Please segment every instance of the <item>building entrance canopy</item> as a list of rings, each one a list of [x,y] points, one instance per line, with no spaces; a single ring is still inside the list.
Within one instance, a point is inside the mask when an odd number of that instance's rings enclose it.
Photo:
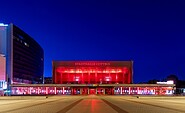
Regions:
[[[169,95],[173,94],[174,86],[176,85],[172,84],[13,84],[11,85],[12,89],[12,95],[55,95],[76,95],[80,94],[82,95],[95,94],[99,94],[106,95],[104,94],[111,95]]]

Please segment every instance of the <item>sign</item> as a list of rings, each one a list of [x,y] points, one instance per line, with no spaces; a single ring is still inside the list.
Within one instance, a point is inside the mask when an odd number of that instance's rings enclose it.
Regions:
[[[110,66],[110,63],[105,63],[101,62],[103,63],[99,62],[77,62],[76,61],[75,66]]]

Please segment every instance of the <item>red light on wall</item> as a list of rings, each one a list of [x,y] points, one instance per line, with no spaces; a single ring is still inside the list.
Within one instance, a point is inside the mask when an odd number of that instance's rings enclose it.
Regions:
[[[116,71],[114,70],[110,71],[113,73],[116,73]]]
[[[124,74],[128,73],[128,69],[129,68],[125,67],[123,69],[123,74]]]
[[[131,71],[127,68],[129,67],[108,67],[104,68],[100,67],[96,66],[98,67],[57,67],[55,73],[55,83],[62,84],[72,83],[77,84],[77,83],[82,84],[108,84],[106,83],[113,84],[117,83],[121,84],[126,83],[130,83],[131,77]]]
[[[117,71],[120,73],[123,71],[121,69]]]

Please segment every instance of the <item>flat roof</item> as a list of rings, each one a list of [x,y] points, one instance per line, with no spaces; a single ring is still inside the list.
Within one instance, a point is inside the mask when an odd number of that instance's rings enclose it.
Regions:
[[[131,67],[133,62],[134,61],[52,61],[53,66],[59,67],[57,66],[72,67],[98,67],[96,66],[100,67],[104,67],[111,66],[115,67],[122,66],[120,67],[124,66]]]
[[[125,87],[173,87],[176,85],[174,84],[12,84],[9,86],[16,87],[122,87],[120,86]]]

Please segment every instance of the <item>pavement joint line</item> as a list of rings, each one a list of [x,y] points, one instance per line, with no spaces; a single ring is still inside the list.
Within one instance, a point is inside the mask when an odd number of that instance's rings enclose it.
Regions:
[[[47,101],[49,102],[43,102],[36,104],[32,105],[19,108],[11,109],[12,110],[7,110],[0,112],[1,113],[9,112],[17,110],[19,110],[31,107],[40,105],[54,102],[60,101],[61,99],[60,100],[56,99],[58,100]],[[62,100],[63,100],[64,99],[62,99]]]
[[[112,108],[119,113],[130,113],[126,111],[115,105],[108,101],[104,99],[101,99]]]
[[[148,105],[152,106],[157,107],[168,109],[180,112],[184,112],[183,113],[185,112],[185,110],[181,110],[173,108],[163,106],[152,104],[141,102],[136,101],[132,100],[131,100],[120,98],[121,99],[127,101],[141,104]]]
[[[65,113],[71,109],[76,105],[82,101],[84,99],[81,99],[67,106],[61,110],[56,113]]]

